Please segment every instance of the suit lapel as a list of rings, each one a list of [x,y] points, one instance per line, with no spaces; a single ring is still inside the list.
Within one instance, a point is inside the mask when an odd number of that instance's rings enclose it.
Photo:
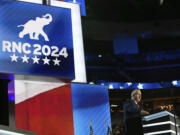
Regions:
[[[140,109],[137,104],[136,104],[134,100],[132,100],[133,105],[138,109]]]

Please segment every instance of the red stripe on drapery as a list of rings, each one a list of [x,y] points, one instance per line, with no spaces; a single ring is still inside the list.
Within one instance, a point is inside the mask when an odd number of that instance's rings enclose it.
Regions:
[[[18,104],[16,104],[16,128],[22,129],[35,132],[39,135],[74,135],[73,119],[72,100],[71,91],[71,87],[69,83],[68,85],[67,85],[50,90],[48,92],[42,93],[32,98]]]

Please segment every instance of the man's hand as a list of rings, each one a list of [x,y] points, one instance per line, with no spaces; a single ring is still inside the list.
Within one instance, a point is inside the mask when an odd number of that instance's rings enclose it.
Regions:
[[[150,113],[144,110],[142,110],[141,113],[141,115],[148,115]]]

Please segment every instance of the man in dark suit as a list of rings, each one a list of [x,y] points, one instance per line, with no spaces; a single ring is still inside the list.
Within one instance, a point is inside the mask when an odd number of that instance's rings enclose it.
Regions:
[[[143,110],[140,104],[141,98],[141,91],[139,90],[133,90],[131,93],[131,100],[128,101],[124,103],[123,107],[124,113],[124,124],[126,135],[143,135],[142,123],[141,119],[141,115],[146,115],[150,113],[148,112]]]

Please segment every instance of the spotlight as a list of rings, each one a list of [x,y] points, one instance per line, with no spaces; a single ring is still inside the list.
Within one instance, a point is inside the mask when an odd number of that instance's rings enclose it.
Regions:
[[[160,5],[162,5],[164,1],[165,0],[160,0]]]

